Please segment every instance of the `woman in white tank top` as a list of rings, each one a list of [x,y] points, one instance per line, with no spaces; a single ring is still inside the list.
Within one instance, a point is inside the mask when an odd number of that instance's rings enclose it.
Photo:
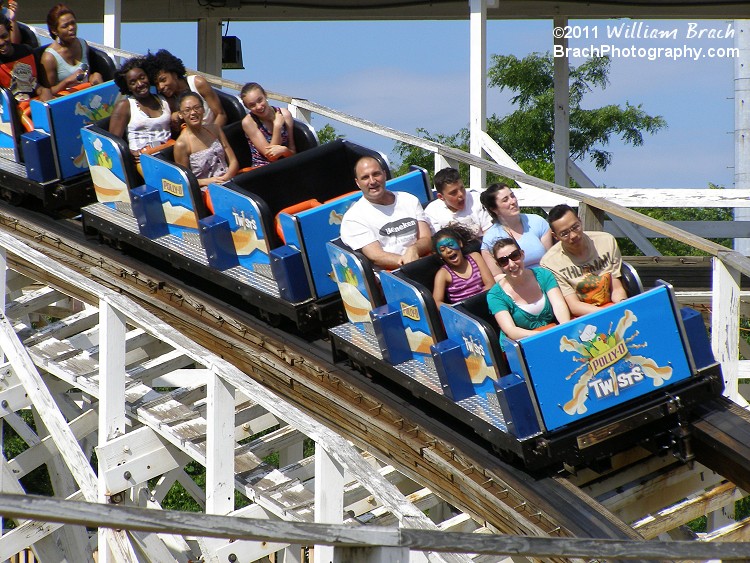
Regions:
[[[128,94],[127,98],[117,103],[110,119],[109,132],[123,138],[126,131],[130,151],[138,163],[140,153],[147,149],[164,144],[171,139],[170,112],[168,104],[162,96],[152,94],[150,90],[151,86],[145,71],[145,60],[141,57],[127,60],[115,75],[115,81],[123,94]]]

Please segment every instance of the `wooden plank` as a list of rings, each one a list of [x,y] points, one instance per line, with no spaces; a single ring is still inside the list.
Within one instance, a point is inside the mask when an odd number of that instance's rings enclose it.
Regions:
[[[23,383],[32,402],[36,407],[56,445],[87,499],[93,501],[97,498],[97,482],[96,477],[88,461],[83,454],[76,439],[65,420],[59,412],[53,399],[36,369],[31,359],[17,338],[7,318],[3,316],[0,319],[0,345],[14,368],[15,373]]]
[[[205,385],[210,374],[210,370],[204,369],[187,369],[179,368],[157,377],[145,379],[142,377],[138,377],[143,383],[147,383],[153,387],[184,387],[193,388]],[[184,358],[189,362],[188,366],[193,363],[189,358]],[[133,373],[129,372],[129,376],[133,378]],[[165,358],[162,354],[158,359]],[[145,363],[140,365],[145,366]]]
[[[674,504],[697,490],[711,486],[723,480],[721,476],[712,472],[693,472],[687,466],[681,465],[673,470],[658,476],[651,476],[647,481],[634,483],[627,487],[620,488],[607,498],[599,499],[603,504],[626,522],[631,522],[642,518],[647,514],[654,513]]]
[[[45,339],[51,337],[59,340],[63,340],[73,335],[96,326],[98,322],[98,310],[94,308],[87,308],[82,311],[59,320],[44,327],[23,341],[24,345],[27,347],[33,346]]]
[[[98,444],[103,447],[108,441],[125,433],[126,418],[123,401],[125,386],[125,345],[126,323],[124,314],[103,301],[99,302],[100,342],[104,344],[100,354],[99,371],[99,421]],[[105,529],[100,527],[98,531],[99,559],[101,563],[121,560],[134,562],[137,558],[134,550],[123,531]],[[95,480],[98,501],[103,504],[109,501],[105,479]],[[103,473],[104,468],[98,470]]]
[[[633,527],[647,539],[651,539],[680,526],[694,519],[707,514],[742,498],[745,493],[731,482],[723,482],[708,489],[707,491],[692,495],[686,499],[658,512],[649,515],[633,523]]]
[[[745,238],[750,232],[750,221],[665,221],[666,224],[682,229],[700,237],[707,238]],[[606,220],[604,224],[603,230],[618,238],[627,236],[614,220]],[[667,236],[639,226],[632,226],[643,236],[649,238],[668,238]]]
[[[712,324],[711,343],[714,356],[721,365],[725,389],[724,394],[735,402],[743,401],[738,392],[738,350],[739,332],[740,272],[721,260],[713,259],[713,268]]]
[[[750,490],[750,419],[748,412],[725,397],[721,397],[701,404],[696,412],[698,418],[691,423],[691,431],[696,459],[722,473],[725,477],[746,490]]]
[[[577,557],[659,559],[743,559],[750,551],[750,542],[717,543],[673,541],[668,542],[565,538],[546,538],[524,536],[448,533],[439,530],[389,529],[374,527],[354,527],[341,525],[260,520],[184,512],[164,511],[81,502],[74,502],[43,497],[0,494],[0,511],[12,517],[16,517],[153,532],[176,532],[186,535],[307,544],[315,543],[346,547],[407,547],[414,550],[427,551],[525,555],[539,557]]]
[[[316,447],[315,464],[315,476],[316,482],[314,504],[315,522],[322,523],[333,523],[340,524],[343,520],[343,500],[344,474],[345,468],[328,454],[325,450]],[[319,563],[329,562],[333,559],[334,552],[332,547],[323,545],[315,545],[314,562]]]
[[[0,560],[5,561],[9,559],[31,545],[37,544],[64,525],[61,523],[57,523],[31,520],[19,521],[17,526],[11,530],[5,532],[0,538]],[[82,492],[78,491],[68,497],[68,500],[77,501],[84,501]],[[93,561],[90,549],[87,557],[78,560],[88,562]],[[20,489],[20,495],[24,489]]]
[[[750,518],[746,518],[740,521],[731,523],[713,532],[707,533],[701,536],[701,541],[708,542],[748,542],[750,539]]]
[[[17,319],[34,312],[41,308],[56,302],[65,297],[63,294],[52,288],[45,286],[25,294],[7,305],[5,314],[12,319]]]
[[[66,560],[81,561],[91,561],[92,556],[88,533],[84,526],[65,526],[54,532],[54,537],[45,538],[44,543],[54,543],[55,547],[61,550]],[[74,479],[60,455],[56,453],[46,464],[47,470],[54,497],[65,498],[76,493],[78,488]],[[39,437],[43,439],[48,436],[48,431],[36,409],[32,408],[33,419]]]
[[[97,448],[97,456],[99,463],[99,479],[104,479],[107,495],[123,491],[139,483],[142,483],[181,466],[161,441],[158,436],[151,428],[142,427],[112,439]]]
[[[734,207],[746,208],[750,207],[750,190],[671,188],[667,189],[655,188],[578,188],[570,190],[574,193],[604,200],[628,208],[715,208]],[[576,199],[534,188],[530,190],[522,189],[516,191],[520,206],[549,208],[564,202],[574,207],[578,206]]]

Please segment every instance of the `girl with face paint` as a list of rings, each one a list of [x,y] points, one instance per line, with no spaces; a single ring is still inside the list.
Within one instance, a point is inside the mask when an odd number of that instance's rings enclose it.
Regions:
[[[432,238],[434,250],[444,263],[436,274],[433,286],[433,296],[438,306],[442,303],[456,303],[492,287],[494,281],[490,272],[479,253],[475,252],[465,255],[462,249],[465,241],[473,239],[473,234],[464,228],[454,226],[439,230]]]

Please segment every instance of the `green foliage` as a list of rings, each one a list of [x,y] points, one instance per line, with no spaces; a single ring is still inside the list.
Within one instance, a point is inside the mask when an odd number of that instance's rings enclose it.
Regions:
[[[434,156],[432,152],[420,148],[403,142],[397,142],[394,148],[394,150],[401,159],[401,164],[394,172],[394,176],[399,176],[407,173],[412,165],[419,166],[431,172],[434,167]],[[432,134],[423,128],[417,128],[417,135],[427,140],[435,142],[463,150],[468,152],[469,142],[469,134],[468,129],[462,129],[457,133],[452,135]],[[468,166],[464,164],[460,164],[459,170],[464,183],[468,186]]]
[[[53,496],[53,491],[46,465],[41,465],[19,480],[26,493],[47,496]],[[9,460],[14,458],[29,448],[25,442],[16,432],[11,426],[3,421],[3,449],[5,458]],[[26,409],[18,412],[19,415],[30,428],[36,432],[36,428],[31,410]]]
[[[489,86],[515,92],[512,101],[519,108],[502,118],[494,114],[487,119],[487,133],[529,174],[550,181],[554,180],[554,113],[553,58],[549,53],[533,53],[521,59],[511,55],[493,55],[491,66],[488,72]],[[614,137],[618,137],[628,144],[639,146],[644,143],[643,132],[653,134],[667,126],[662,116],[650,116],[638,105],[626,103],[624,108],[617,105],[609,105],[596,109],[583,108],[584,96],[595,88],[604,89],[608,85],[609,57],[594,57],[575,67],[570,67],[570,155],[573,160],[590,159],[601,171],[611,164],[612,154],[604,149]],[[433,154],[403,143],[396,143],[395,152],[403,159],[397,174],[403,174],[413,163],[429,170],[433,169]],[[452,135],[432,134],[423,129],[418,129],[417,134],[426,139],[468,151],[469,131],[465,128]],[[494,177],[488,183],[505,179]]]
[[[345,136],[337,132],[333,126],[328,123],[321,128],[317,132],[318,140],[321,145],[335,140],[344,138]]]
[[[514,92],[513,103],[519,105],[517,110],[502,118],[495,115],[488,118],[487,133],[517,161],[537,161],[550,162],[554,157],[554,108],[553,63],[551,53],[533,53],[521,59],[511,55],[493,55],[491,67],[488,72],[489,85]],[[595,109],[585,109],[582,105],[584,96],[595,88],[605,89],[609,82],[608,78],[610,57],[593,57],[577,67],[570,67],[570,155],[573,160],[581,160],[587,157],[602,171],[611,163],[612,154],[604,149],[613,136],[619,136],[625,143],[637,146],[643,145],[643,131],[652,134],[667,126],[662,116],[650,116],[638,105],[625,104],[624,108],[617,105],[609,105]]]

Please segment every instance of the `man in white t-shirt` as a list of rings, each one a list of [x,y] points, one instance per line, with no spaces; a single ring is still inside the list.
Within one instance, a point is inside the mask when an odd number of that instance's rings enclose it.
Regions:
[[[478,193],[471,190],[466,190],[458,170],[448,167],[435,173],[434,182],[438,197],[426,207],[425,213],[433,233],[452,224],[459,223],[470,229],[479,240],[492,224],[492,219],[482,205]]]
[[[372,157],[361,157],[355,167],[355,181],[364,196],[353,204],[345,214],[341,226],[341,236],[342,242],[355,250],[360,250],[375,266],[385,269],[395,269],[431,252],[431,240],[430,229],[419,200],[413,195],[402,192],[392,192],[386,189],[386,175],[379,162]]]

